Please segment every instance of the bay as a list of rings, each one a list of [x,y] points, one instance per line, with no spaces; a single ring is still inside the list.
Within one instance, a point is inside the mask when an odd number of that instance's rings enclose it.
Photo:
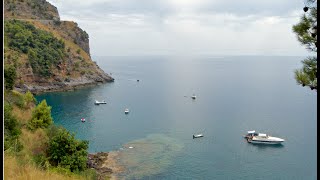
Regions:
[[[294,76],[294,70],[301,67],[301,61],[304,57],[284,56],[241,56],[207,57],[133,56],[103,57],[93,57],[105,72],[111,72],[115,82],[68,92],[59,92],[47,93],[36,96],[37,101],[45,99],[52,108],[52,114],[55,124],[62,125],[70,131],[76,133],[77,138],[89,140],[89,152],[110,151],[117,151],[121,154],[119,161],[126,169],[125,173],[117,174],[118,178],[133,179],[317,179],[317,138],[316,134],[317,130],[317,92],[297,85]],[[277,146],[253,145],[246,142],[242,136],[249,130],[253,130],[286,139],[283,145]],[[205,137],[197,139],[192,139],[192,134],[203,133]],[[108,104],[94,105],[95,100],[105,100]],[[124,114],[125,108],[129,108],[130,114]],[[190,98],[194,93],[198,97],[194,100]],[[85,118],[86,122],[82,123],[80,118]]]

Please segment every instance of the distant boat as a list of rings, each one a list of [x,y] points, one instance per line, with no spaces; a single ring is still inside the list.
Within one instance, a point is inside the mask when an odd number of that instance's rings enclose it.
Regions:
[[[128,114],[129,113],[129,109],[127,107],[125,110],[125,114]]]
[[[136,81],[139,82],[139,79]]]
[[[93,104],[97,105],[102,104],[107,104],[106,101],[102,101],[100,102],[96,100],[95,99],[95,103]]]
[[[285,141],[286,140],[276,137],[270,136],[266,134],[262,133],[257,133],[254,131],[248,131],[248,133],[245,137],[249,143],[256,144],[279,144]]]
[[[85,118],[81,118],[81,121],[84,122],[86,121]]]
[[[193,135],[193,139],[196,138],[204,137],[203,136],[203,134],[195,134],[197,135]]]
[[[196,99],[196,95],[194,93],[191,97],[192,99]]]

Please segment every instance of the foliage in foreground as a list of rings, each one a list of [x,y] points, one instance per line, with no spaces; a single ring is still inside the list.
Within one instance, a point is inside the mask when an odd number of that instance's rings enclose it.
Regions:
[[[16,72],[16,68],[12,65],[6,65],[4,69],[4,80],[5,88],[9,90],[12,90],[15,83],[16,75],[17,77]]]
[[[97,179],[96,176],[95,171],[89,169],[83,172],[79,173],[63,173],[56,168],[45,170],[40,169],[33,165],[34,164],[28,163],[22,164],[17,156],[13,156],[9,154],[5,153],[4,158],[4,179],[28,179],[43,180],[41,179],[50,180],[73,180],[77,179],[82,180],[82,179],[86,180],[91,179]]]
[[[88,145],[88,141],[84,141],[75,139],[75,135],[70,133],[66,129],[59,127],[53,126],[50,127],[48,132],[49,140],[48,155],[50,163],[54,166],[59,166],[71,171],[71,172],[75,172],[82,171],[86,169],[86,165],[88,152],[87,153]]]
[[[18,138],[21,133],[20,126],[17,120],[12,114],[12,107],[9,103],[5,102],[4,105],[4,150],[9,150],[7,149],[12,148],[16,151],[20,151],[22,147],[18,140]]]
[[[5,177],[13,179],[29,176],[31,176],[37,179],[56,179],[55,177],[59,177],[58,179],[96,179],[96,171],[86,167],[87,157],[88,141],[84,141],[75,139],[75,135],[68,132],[65,128],[54,126],[51,114],[51,107],[47,105],[45,100],[38,104],[38,106],[34,107],[36,100],[30,92],[23,94],[13,90],[6,90],[4,94],[5,99],[4,108],[4,147],[5,159]],[[22,111],[28,110],[29,111],[33,110],[33,114],[30,113],[28,128],[21,126],[22,120],[13,114],[13,107]]]
[[[32,118],[29,123],[28,125],[31,130],[34,130],[38,128],[46,128],[53,123],[53,120],[51,116],[51,107],[47,105],[46,100],[43,100],[40,104],[39,103],[33,111],[32,114]]]
[[[306,47],[309,51],[313,52],[317,52],[317,1],[315,0],[308,0],[309,6],[304,7],[303,11],[307,12],[302,16],[300,22],[297,24],[293,26],[293,30],[296,34],[299,42]],[[298,84],[302,85],[303,86],[308,86],[312,91],[313,89],[317,90],[317,58],[316,56],[314,57],[309,57],[302,61],[303,67],[300,69],[295,71],[295,78]]]

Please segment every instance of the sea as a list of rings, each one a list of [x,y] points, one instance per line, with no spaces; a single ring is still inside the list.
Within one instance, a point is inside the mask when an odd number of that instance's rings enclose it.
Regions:
[[[317,91],[297,85],[294,75],[294,70],[302,67],[301,61],[306,57],[288,56],[96,56],[92,58],[101,68],[116,80],[112,82],[68,92],[54,92],[41,94],[35,97],[39,103],[43,98],[52,107],[51,111],[55,124],[63,126],[71,132],[75,133],[76,138],[89,141],[89,153],[112,151],[119,153],[118,162],[126,170],[115,175],[120,179],[171,179],[246,180],[250,179],[259,180],[312,180],[317,178]],[[281,145],[256,145],[248,143],[243,137],[250,130],[286,139]],[[108,104],[94,105],[95,100],[101,101],[105,100]],[[205,137],[193,139],[193,135],[202,133]],[[123,113],[126,108],[130,110],[129,114]],[[191,95],[196,95],[196,99],[192,99]],[[81,122],[81,118],[85,118],[86,122]]]

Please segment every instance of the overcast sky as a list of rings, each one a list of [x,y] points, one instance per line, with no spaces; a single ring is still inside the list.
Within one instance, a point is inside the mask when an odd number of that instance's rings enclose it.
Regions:
[[[298,22],[304,6],[304,0],[243,0],[239,1],[225,0],[49,0],[49,2],[58,8],[61,20],[68,20],[77,22],[79,26],[89,34],[90,46],[91,55],[101,56],[108,55],[301,55],[303,56],[311,54],[297,41],[296,35],[292,32],[292,26]]]

